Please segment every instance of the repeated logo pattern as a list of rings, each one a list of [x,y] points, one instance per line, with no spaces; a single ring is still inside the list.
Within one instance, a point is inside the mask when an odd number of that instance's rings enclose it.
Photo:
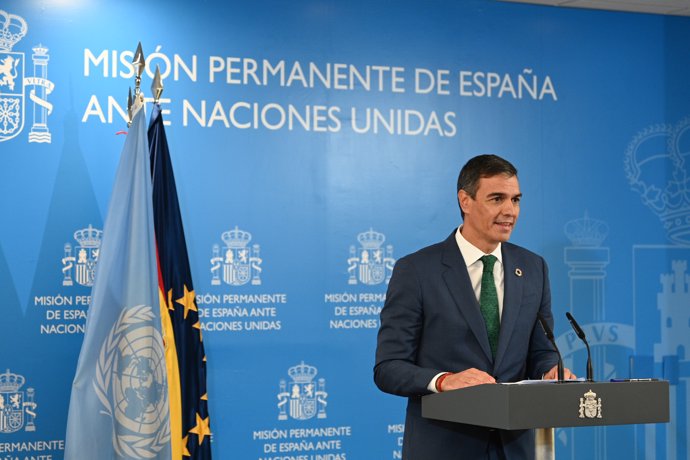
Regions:
[[[66,243],[64,247],[64,257],[62,258],[63,286],[72,286],[74,281],[83,286],[92,287],[95,277],[95,271],[99,256],[102,235],[102,231],[89,225],[87,228],[81,229],[74,232],[74,239],[79,245],[73,248],[70,243]]]
[[[375,285],[389,282],[395,261],[393,257],[393,247],[389,244],[384,249],[383,244],[386,239],[384,234],[377,232],[370,228],[369,230],[358,234],[357,239],[359,243],[359,247],[351,246],[348,261],[348,271],[349,275],[348,284],[354,285],[359,283],[367,285]]]
[[[20,375],[12,373],[7,369],[5,373],[0,374],[0,433],[14,433],[24,428],[25,431],[31,432],[36,430],[35,422],[37,405],[34,400],[35,396],[35,392],[33,388],[27,388],[26,392],[21,389],[25,383],[25,378]]]
[[[298,420],[308,420],[315,416],[320,419],[326,418],[326,399],[328,395],[325,391],[325,379],[321,378],[314,382],[314,380],[318,372],[317,368],[301,362],[300,364],[289,368],[288,373],[291,379],[288,383],[285,379],[280,381],[280,391],[278,395],[279,420],[288,420],[288,415],[292,418]]]
[[[226,245],[222,248],[218,245],[213,246],[213,255],[211,259],[212,285],[220,285],[221,281],[232,286],[240,286],[251,282],[252,285],[261,285],[262,260],[260,256],[260,246],[256,244],[249,246],[252,237],[251,233],[239,229],[236,225],[234,229],[222,233],[221,238]]]

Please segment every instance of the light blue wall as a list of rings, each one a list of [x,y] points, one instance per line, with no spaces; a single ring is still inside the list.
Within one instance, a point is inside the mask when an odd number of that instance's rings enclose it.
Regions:
[[[584,354],[568,327],[563,312],[572,310],[593,342],[597,378],[629,377],[631,357],[640,375],[671,379],[672,424],[658,426],[556,431],[557,458],[689,458],[687,400],[689,317],[687,266],[690,255],[690,186],[686,158],[690,151],[690,29],[687,18],[544,7],[478,0],[421,2],[405,1],[109,2],[8,1],[0,8],[26,21],[26,34],[0,50],[0,59],[19,58],[14,90],[0,83],[0,274],[3,320],[0,324],[0,372],[0,393],[21,394],[26,404],[17,429],[0,429],[0,458],[47,454],[62,459],[60,446],[33,444],[27,453],[11,442],[63,441],[70,386],[81,344],[83,319],[64,318],[85,311],[90,288],[79,283],[76,232],[89,226],[102,229],[116,167],[126,124],[116,111],[109,117],[109,99],[122,108],[133,80],[125,63],[140,40],[151,64],[196,63],[195,79],[182,71],[165,79],[164,109],[199,306],[203,313],[215,458],[297,458],[301,454],[353,460],[400,458],[398,425],[403,422],[404,400],[379,393],[371,380],[378,315],[392,263],[401,256],[446,237],[460,221],[455,196],[457,171],[472,155],[494,152],[516,163],[524,196],[521,218],[512,240],[545,256],[549,264],[557,335],[570,367],[584,375]],[[343,64],[371,74],[371,88],[321,83],[305,88],[296,77],[289,86],[270,76],[266,85],[243,81],[242,65],[285,64],[286,82],[296,62],[307,74],[311,62],[321,70]],[[292,382],[291,369],[303,362],[313,368],[324,392],[316,403],[323,416],[299,420],[288,410],[281,421],[281,381]],[[226,245],[223,234],[236,228],[250,234],[254,258],[246,285],[223,278]],[[395,128],[362,129],[367,110],[423,121],[427,133]],[[415,88],[415,69],[424,69],[449,80],[440,92]],[[361,236],[381,239],[382,261],[363,264]],[[295,442],[335,441],[330,448],[283,453]],[[312,116],[307,129],[296,120],[271,130],[290,109]],[[272,307],[251,318],[224,316],[254,307]],[[35,65],[32,47],[45,46],[48,66]],[[518,94],[520,82],[534,79],[537,96]],[[50,134],[49,142],[33,142],[42,120]],[[332,436],[298,435],[302,429],[332,429]],[[485,85],[494,77],[501,83],[490,94],[472,81]],[[206,102],[206,120],[202,127],[189,109],[199,112]],[[253,127],[254,104],[268,114]],[[229,61],[236,74],[215,70]],[[237,320],[244,330],[220,330]],[[264,440],[270,431],[286,437]],[[273,329],[245,330],[268,325]]]

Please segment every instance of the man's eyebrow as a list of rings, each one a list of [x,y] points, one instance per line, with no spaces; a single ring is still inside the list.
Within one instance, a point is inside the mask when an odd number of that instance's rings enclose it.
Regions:
[[[506,197],[509,195],[508,194],[500,192],[492,192],[487,195],[488,198],[499,197]],[[511,196],[511,198],[522,198],[523,194],[521,193]]]

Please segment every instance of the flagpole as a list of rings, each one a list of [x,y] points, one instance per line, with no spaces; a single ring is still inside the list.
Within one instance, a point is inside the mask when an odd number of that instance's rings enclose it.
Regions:
[[[143,73],[146,66],[145,62],[145,58],[142,47],[141,42],[139,42],[136,49],[132,62],[135,72],[135,86],[133,97],[131,87],[129,88],[128,101],[127,105],[128,109],[128,127],[130,127],[132,123],[134,113],[139,108],[144,105],[144,99],[141,90],[141,76]]]
[[[162,81],[160,70],[158,65],[156,65],[156,69],[153,81],[151,87],[152,96],[154,101],[154,104],[158,104],[164,88]]]
[[[139,96],[141,92],[140,86],[141,84],[141,76],[146,66],[145,61],[145,57],[143,53],[141,42],[139,42],[132,61],[135,71],[135,96]]]

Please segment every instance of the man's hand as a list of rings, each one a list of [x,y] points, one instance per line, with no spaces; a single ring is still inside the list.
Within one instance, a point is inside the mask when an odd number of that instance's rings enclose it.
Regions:
[[[471,368],[461,372],[452,374],[443,379],[440,390],[443,391],[447,391],[483,384],[495,384],[496,382],[492,376],[475,368]]]
[[[558,374],[557,370],[558,366],[557,365],[544,374],[543,379],[546,380],[555,380],[558,378]],[[573,380],[577,379],[576,375],[571,372],[568,368],[564,368],[564,380]]]

